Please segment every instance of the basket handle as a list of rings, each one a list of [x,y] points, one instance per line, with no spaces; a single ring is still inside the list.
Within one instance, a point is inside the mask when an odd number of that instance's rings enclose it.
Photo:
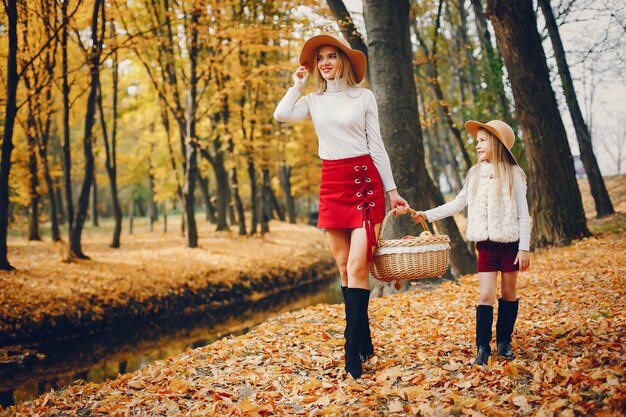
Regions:
[[[394,215],[397,209],[395,208],[386,213],[384,218],[378,235],[378,244],[382,239],[384,229],[389,218]],[[412,216],[412,220],[417,223],[418,223],[422,226],[423,230],[427,232],[432,235],[430,230],[426,223],[423,219],[417,220]],[[402,214],[409,214],[413,215],[418,213],[413,209],[409,208],[407,212]]]

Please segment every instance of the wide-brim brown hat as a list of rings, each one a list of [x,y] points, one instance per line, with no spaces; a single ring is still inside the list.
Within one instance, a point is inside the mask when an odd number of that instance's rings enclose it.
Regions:
[[[506,123],[500,120],[492,120],[486,123],[470,120],[465,123],[465,128],[468,133],[476,139],[478,131],[482,128],[490,132],[502,142],[515,164],[519,164],[511,151],[515,141],[515,135],[513,129]]]
[[[363,52],[351,48],[348,42],[341,38],[333,35],[317,35],[307,40],[303,46],[299,60],[300,65],[306,65],[310,71],[317,65],[316,54],[319,48],[326,45],[333,46],[343,51],[347,56],[353,69],[357,83],[362,81],[365,77],[367,65],[367,59]]]

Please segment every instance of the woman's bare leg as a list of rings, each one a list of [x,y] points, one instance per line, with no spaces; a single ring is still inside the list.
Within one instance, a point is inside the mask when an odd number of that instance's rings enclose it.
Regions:
[[[344,288],[348,286],[348,274],[347,267],[350,248],[350,229],[326,229],[326,236],[332,254],[336,262],[341,278],[341,284]]]
[[[516,288],[518,273],[518,271],[513,271],[511,272],[502,272],[501,293],[503,301],[517,301]]]

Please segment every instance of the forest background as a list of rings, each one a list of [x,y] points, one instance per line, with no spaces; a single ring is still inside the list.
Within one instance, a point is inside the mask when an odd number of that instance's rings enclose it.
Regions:
[[[49,233],[56,242],[67,232],[67,259],[88,257],[80,245],[86,220],[96,227],[102,217],[113,217],[112,247],[121,246],[122,217],[129,219],[127,231],[132,233],[134,215],[148,216],[151,231],[160,214],[163,229],[167,229],[167,215],[180,214],[187,247],[198,246],[196,216],[203,207],[202,217],[222,231],[234,224],[241,235],[269,232],[269,218],[310,221],[314,217],[319,164],[312,124],[280,125],[272,119],[274,107],[288,86],[302,41],[315,33],[341,31],[354,47],[365,49],[377,33],[367,36],[358,1],[285,1],[281,2],[235,1],[5,0],[0,27],[0,56],[8,65],[0,67],[3,138],[0,183],[0,268],[11,269],[6,246],[8,236],[25,236],[34,241]],[[426,169],[439,191],[459,192],[466,171],[475,160],[472,143],[461,127],[464,120],[500,118],[514,126],[519,140],[513,151],[530,174],[529,193],[536,246],[563,243],[587,233],[586,226],[547,213],[548,222],[541,223],[542,194],[561,199],[557,192],[539,183],[540,161],[551,153],[540,144],[552,141],[563,157],[556,158],[566,174],[554,176],[546,171],[556,190],[572,183],[572,151],[562,148],[560,133],[533,132],[533,123],[518,123],[529,109],[517,103],[514,76],[525,71],[504,64],[511,48],[493,25],[499,2],[439,1],[410,2],[410,36],[417,105],[418,127],[411,139],[419,149],[396,164],[400,188],[415,179],[415,171],[402,169],[408,164]],[[570,0],[551,3],[545,0],[533,5],[533,21],[523,23],[538,29],[546,56],[534,56],[531,61],[546,65],[561,117],[551,123],[570,125],[572,90],[588,134],[581,139],[578,125],[565,137],[573,150],[582,142],[582,161],[575,166],[577,176],[586,176],[588,156],[596,165],[590,181],[601,191],[593,192],[599,217],[613,211],[599,174],[621,174],[626,142],[623,92],[626,66],[624,52],[625,6],[617,1]],[[459,272],[470,272],[474,261],[467,250],[456,251],[453,243],[452,260]],[[556,51],[546,12],[550,10],[558,32],[575,35],[563,39],[564,51]],[[388,136],[383,120],[383,136],[393,161],[408,141]],[[367,84],[377,93],[376,72],[381,66],[372,56]],[[579,195],[562,199],[575,217],[582,213]],[[571,88],[564,80],[559,60],[575,74]],[[443,225],[443,231],[462,242],[456,226]],[[438,202],[435,196],[413,204],[428,207]],[[384,120],[386,101],[377,94]],[[415,189],[441,195],[425,185]],[[411,189],[408,198],[421,194]]]

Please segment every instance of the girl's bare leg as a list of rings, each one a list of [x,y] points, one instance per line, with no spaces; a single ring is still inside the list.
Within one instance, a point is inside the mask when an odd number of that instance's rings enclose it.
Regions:
[[[518,273],[519,275],[518,271],[513,271],[511,272],[502,272],[501,293],[503,301],[517,301],[516,288]]]
[[[341,284],[344,288],[348,286],[348,274],[347,267],[350,248],[350,229],[345,229],[326,229],[326,235],[329,246],[337,265],[341,278]]]
[[[483,305],[492,306],[494,303],[496,295],[497,280],[497,276],[498,272],[478,272],[479,286],[479,297],[478,304]]]

